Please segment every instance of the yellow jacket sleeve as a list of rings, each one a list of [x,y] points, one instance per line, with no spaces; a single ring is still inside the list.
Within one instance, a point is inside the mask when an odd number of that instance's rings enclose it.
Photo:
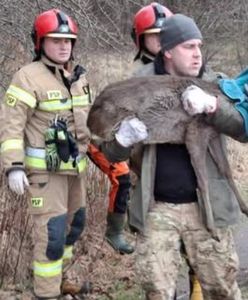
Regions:
[[[0,125],[1,159],[4,168],[7,172],[13,168],[25,168],[24,163],[25,151],[24,147],[25,141],[25,128],[28,118],[31,116],[36,105],[36,100],[34,91],[31,88],[32,85],[29,77],[22,69],[15,74],[11,83],[5,94],[0,110]]]

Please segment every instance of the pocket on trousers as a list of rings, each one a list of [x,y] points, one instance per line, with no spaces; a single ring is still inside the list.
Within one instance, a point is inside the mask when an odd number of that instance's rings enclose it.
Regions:
[[[202,257],[206,256],[204,257],[208,258],[212,256],[216,256],[220,258],[228,253],[232,248],[232,244],[231,235],[229,231],[230,230],[222,229],[218,229],[218,234],[217,232],[218,240],[213,239],[211,236],[206,237],[206,239],[201,241],[198,245],[198,254]]]
[[[214,241],[213,246],[216,252],[221,253],[227,253],[231,250],[234,249],[234,245],[231,232],[230,231],[230,230],[223,229],[219,229],[219,235],[218,233],[219,239],[219,241]]]
[[[33,214],[39,214],[43,213],[48,212],[48,207],[46,201],[47,198],[46,195],[48,189],[49,183],[49,175],[47,174],[32,174],[28,176],[29,184],[30,184],[29,188],[28,207],[30,213]]]

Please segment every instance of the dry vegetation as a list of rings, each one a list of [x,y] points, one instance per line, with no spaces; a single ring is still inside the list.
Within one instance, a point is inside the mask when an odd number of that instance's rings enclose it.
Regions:
[[[61,8],[77,19],[80,27],[80,41],[77,45],[76,56],[89,71],[89,79],[95,94],[110,82],[125,78],[129,75],[135,50],[129,35],[131,29],[132,15],[140,7],[153,1],[115,0],[56,0],[52,1],[0,0],[0,55],[0,97],[4,93],[15,70],[32,59],[32,47],[30,37],[30,32],[34,16],[41,11],[53,7]],[[88,178],[88,218],[87,229],[77,245],[74,262],[69,270],[70,277],[76,281],[89,280],[95,283],[93,293],[88,299],[135,299],[139,299],[140,291],[135,285],[132,256],[121,256],[115,253],[103,240],[107,207],[108,179],[91,164],[87,170]],[[243,50],[247,44],[247,27],[248,2],[243,0],[211,0],[207,1],[199,0],[169,0],[159,2],[165,4],[175,12],[182,12],[194,17],[202,29],[206,39],[205,55],[212,66],[231,75],[236,74],[248,61],[247,52]],[[5,177],[1,174],[0,189],[0,288],[13,291],[13,296],[0,293],[0,299],[28,299],[31,275],[30,265],[32,254],[32,239],[31,234],[32,220],[26,213],[26,197],[17,197],[7,191]],[[248,187],[246,146],[230,141],[228,145],[229,155],[236,180],[245,196],[248,198]],[[130,290],[130,294],[126,293],[126,298],[116,294],[118,290]],[[134,243],[136,238],[130,236]]]

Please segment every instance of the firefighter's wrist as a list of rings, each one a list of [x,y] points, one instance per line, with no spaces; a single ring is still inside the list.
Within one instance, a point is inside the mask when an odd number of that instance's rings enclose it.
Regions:
[[[7,167],[5,170],[5,175],[8,176],[8,174],[12,171],[17,170],[21,170],[25,171],[25,167],[23,163],[21,162],[12,162],[11,166]]]

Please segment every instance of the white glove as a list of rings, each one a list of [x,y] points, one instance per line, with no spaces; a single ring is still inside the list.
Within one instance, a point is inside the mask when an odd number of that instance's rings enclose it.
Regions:
[[[212,113],[216,111],[217,105],[217,98],[208,94],[205,92],[200,88],[194,85],[190,85],[192,86],[187,87],[185,91],[182,94],[181,101],[182,99],[183,106],[185,110],[188,114],[193,115],[203,113]]]
[[[25,173],[23,170],[13,170],[12,172],[11,170],[8,176],[8,180],[9,188],[14,192],[19,195],[23,195],[24,193],[24,188],[30,185],[29,184],[29,183]]]
[[[122,121],[118,130],[116,134],[115,135],[116,140],[124,147],[129,147],[136,143],[137,143],[146,139],[148,135],[147,128],[145,124],[137,118],[134,118],[130,119],[126,119]]]

